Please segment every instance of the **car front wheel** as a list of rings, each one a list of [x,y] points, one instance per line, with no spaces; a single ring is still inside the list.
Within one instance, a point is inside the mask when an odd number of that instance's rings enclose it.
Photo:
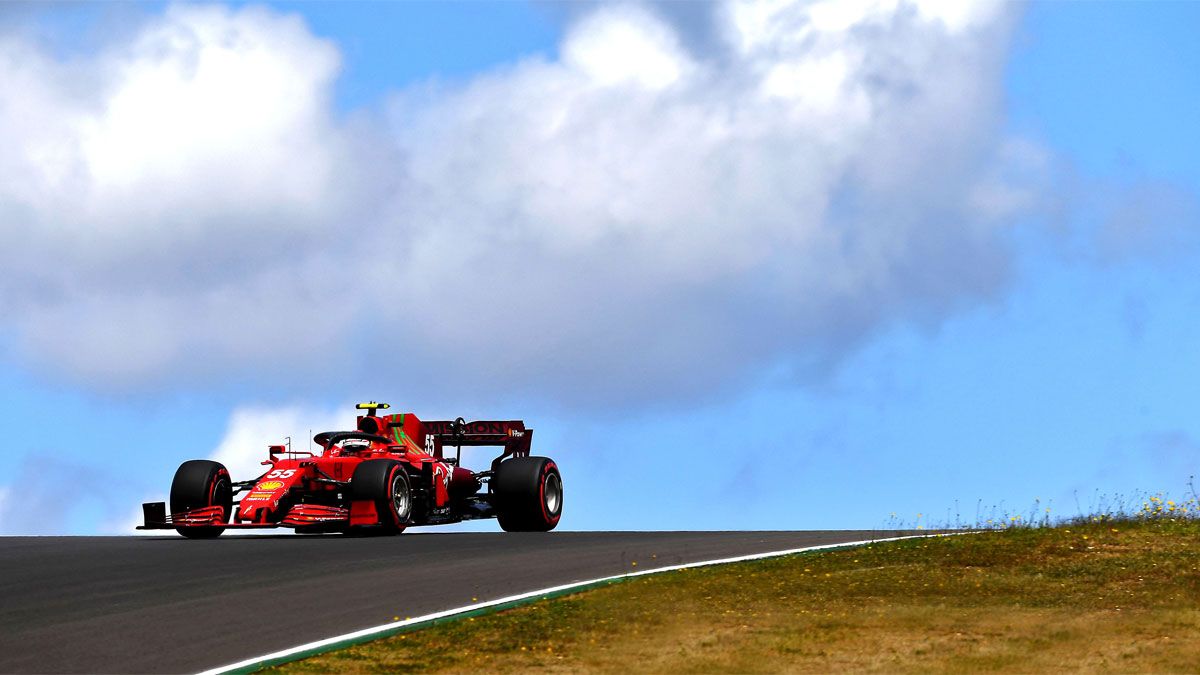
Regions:
[[[190,460],[182,464],[178,469],[173,480],[170,495],[170,511],[175,516],[194,509],[215,506],[222,506],[223,512],[220,521],[227,524],[232,512],[232,485],[229,473],[222,464],[208,460]],[[225,530],[223,526],[176,527],[177,532],[188,538],[212,538],[220,535]]]

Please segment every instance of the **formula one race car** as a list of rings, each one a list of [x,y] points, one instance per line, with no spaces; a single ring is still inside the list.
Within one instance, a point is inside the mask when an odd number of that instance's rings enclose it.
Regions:
[[[169,514],[163,501],[143,504],[144,524],[137,529],[173,529],[188,538],[218,537],[227,528],[259,528],[292,527],[298,532],[326,532],[398,534],[411,525],[430,525],[496,517],[504,531],[550,531],[559,523],[563,502],[562,480],[556,464],[550,458],[530,456],[532,432],[522,421],[421,421],[412,414],[376,415],[389,404],[370,402],[356,406],[368,413],[358,416],[356,431],[325,431],[313,437],[321,453],[291,451],[286,445],[270,445],[264,473],[253,480],[234,482],[223,464],[207,460],[187,460],[177,470],[171,488]],[[459,466],[462,446],[499,446],[504,449],[487,470],[475,472]],[[446,447],[458,448],[453,458],[444,455]]]

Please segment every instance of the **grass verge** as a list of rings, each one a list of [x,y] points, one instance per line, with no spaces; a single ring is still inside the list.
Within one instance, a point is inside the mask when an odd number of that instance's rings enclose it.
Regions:
[[[1200,522],[1160,519],[990,531],[974,535],[912,540],[656,575],[481,617],[465,619],[287,664],[274,670],[292,673],[327,672],[601,671],[606,672],[757,672],[846,670],[899,672],[1046,671],[1192,672],[1200,662]]]

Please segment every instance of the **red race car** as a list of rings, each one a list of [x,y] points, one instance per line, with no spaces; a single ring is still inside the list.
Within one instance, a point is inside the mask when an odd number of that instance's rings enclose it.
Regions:
[[[325,431],[313,437],[321,453],[296,452],[283,445],[268,446],[267,471],[253,480],[234,482],[223,464],[207,460],[189,460],[179,467],[172,482],[169,514],[163,501],[143,504],[144,524],[137,529],[173,529],[188,538],[214,538],[228,528],[264,528],[289,527],[298,532],[328,532],[400,534],[407,526],[440,524],[495,517],[505,531],[550,531],[559,523],[563,502],[563,482],[554,460],[530,455],[532,432],[522,421],[422,421],[410,413],[378,416],[389,405],[371,402],[356,406],[367,414],[358,416],[356,431]],[[462,446],[498,446],[504,449],[487,470],[475,472],[459,466]],[[446,457],[445,448],[456,447],[455,457]]]

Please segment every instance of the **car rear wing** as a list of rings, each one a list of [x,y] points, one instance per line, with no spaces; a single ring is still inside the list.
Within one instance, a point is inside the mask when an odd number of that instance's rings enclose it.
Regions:
[[[443,449],[447,446],[459,447],[466,446],[499,446],[504,448],[504,452],[491,463],[493,471],[506,456],[526,456],[530,454],[533,430],[526,428],[521,420],[495,421],[478,421],[466,422],[462,417],[452,421],[422,421],[423,429],[426,435],[426,445],[436,457],[444,458]]]

